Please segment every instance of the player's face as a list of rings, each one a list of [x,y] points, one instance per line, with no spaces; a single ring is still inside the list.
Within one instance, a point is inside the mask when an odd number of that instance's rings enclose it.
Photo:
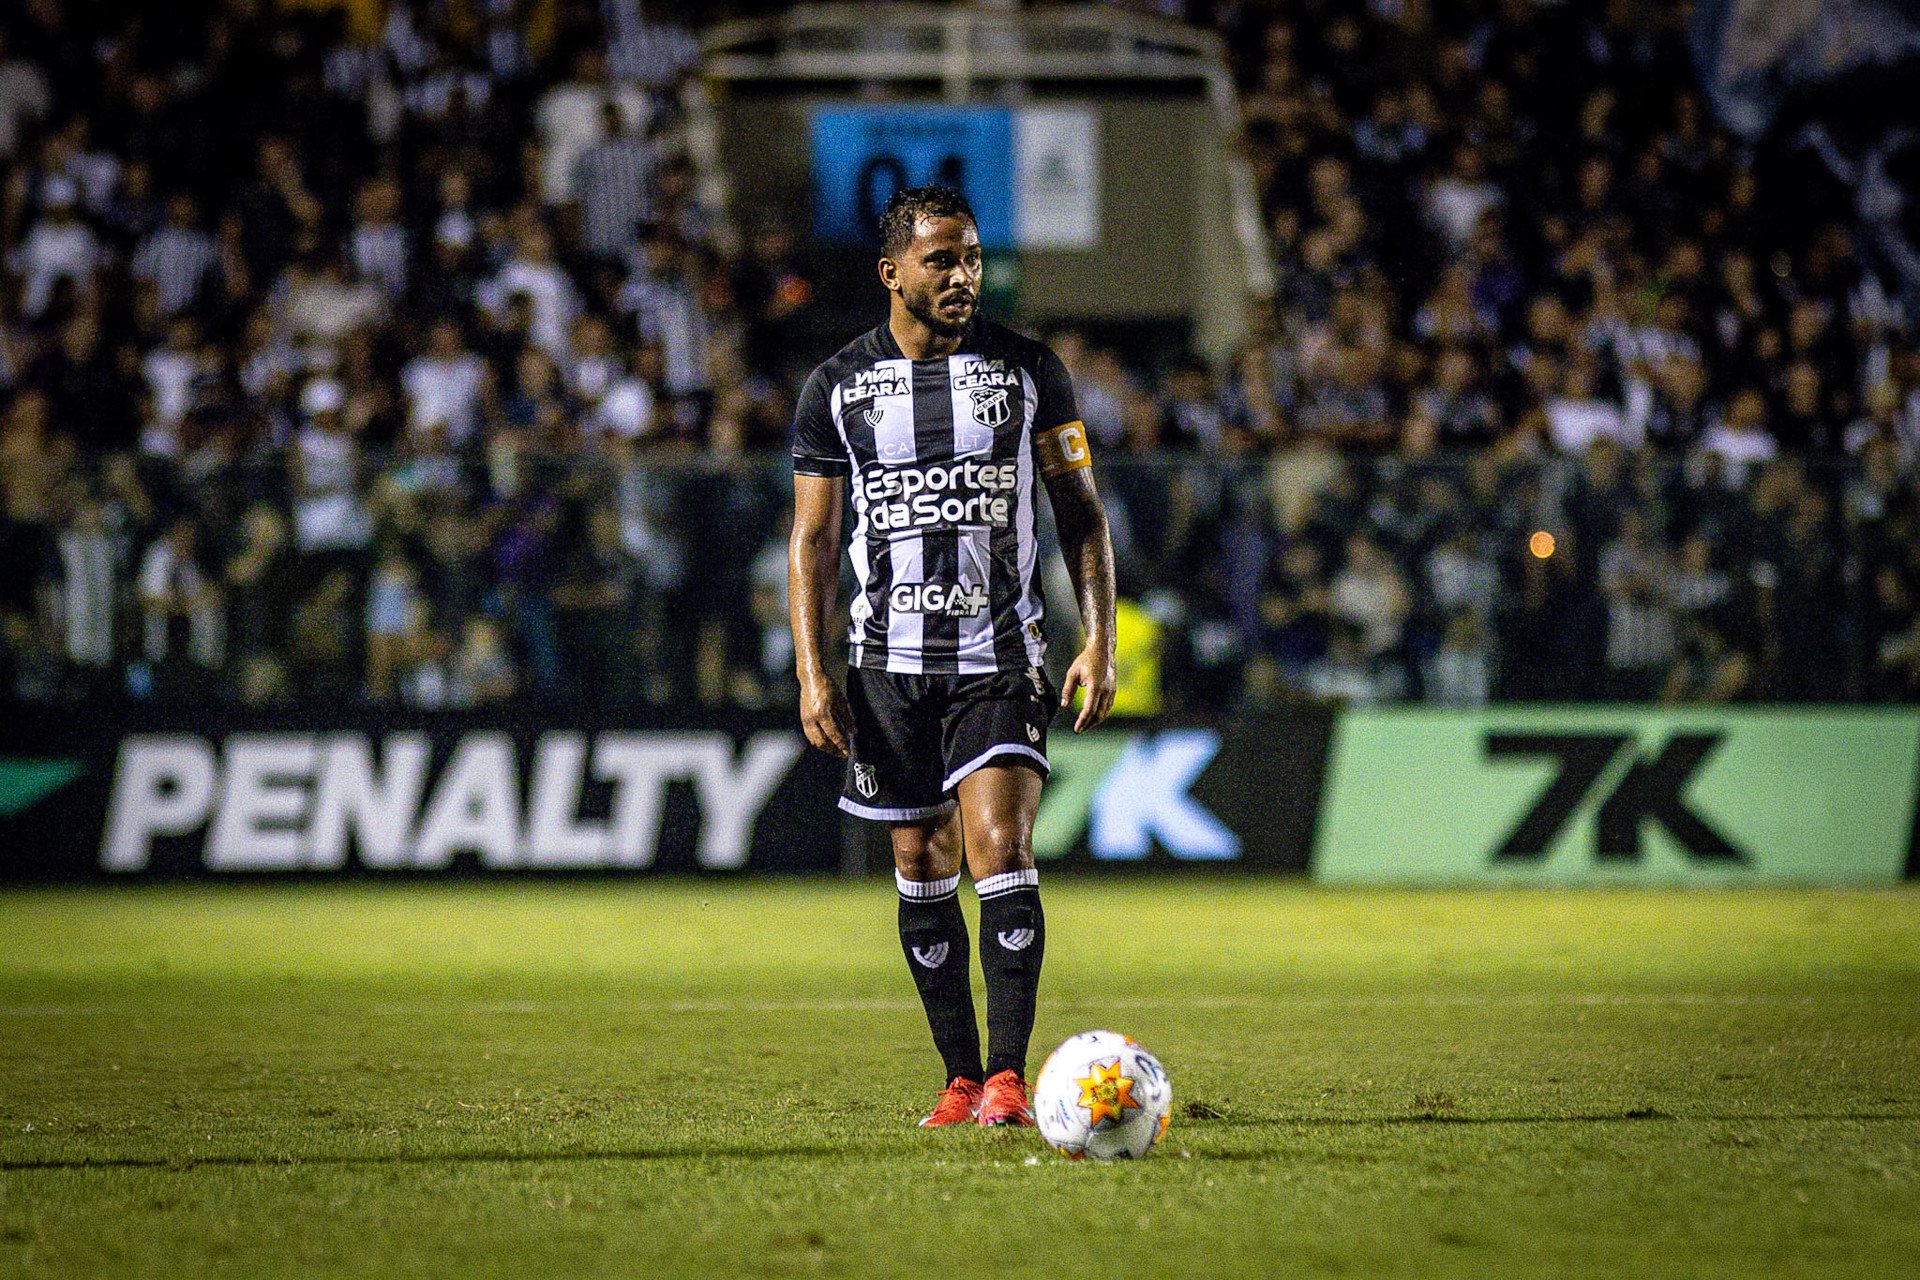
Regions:
[[[977,228],[971,220],[957,217],[926,217],[917,222],[913,239],[900,255],[882,260],[882,276],[888,287],[898,293],[907,311],[934,333],[949,337],[962,331],[972,318],[977,304],[982,271],[982,255]]]

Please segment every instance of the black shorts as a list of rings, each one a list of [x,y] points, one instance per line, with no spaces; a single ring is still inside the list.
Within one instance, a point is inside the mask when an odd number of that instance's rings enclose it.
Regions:
[[[1058,699],[1043,669],[1031,667],[1022,670],[972,675],[916,675],[858,668],[849,670],[847,693],[853,720],[851,750],[839,808],[857,816],[884,821],[908,821],[937,815],[949,809],[953,790],[963,778],[998,757],[1017,758],[1046,773],[1046,730]]]

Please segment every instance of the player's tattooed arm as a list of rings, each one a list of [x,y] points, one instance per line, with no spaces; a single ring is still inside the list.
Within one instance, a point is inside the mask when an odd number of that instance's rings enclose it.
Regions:
[[[1115,660],[1115,565],[1107,517],[1096,489],[1091,468],[1083,465],[1049,475],[1047,481],[1062,550],[1081,613],[1085,643],[1064,676],[1061,706],[1069,708],[1076,690],[1085,689],[1084,703],[1073,727],[1077,733],[1099,724],[1112,709],[1117,683]]]
[[[848,754],[851,718],[843,693],[828,674],[822,650],[822,635],[837,592],[841,554],[840,533],[845,478],[795,474],[794,479],[794,515],[789,545],[789,607],[800,693],[800,718],[808,740],[818,749],[843,758]]]

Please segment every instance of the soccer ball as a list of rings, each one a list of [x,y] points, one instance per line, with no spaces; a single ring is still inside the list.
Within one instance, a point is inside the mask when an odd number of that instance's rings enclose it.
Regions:
[[[1072,1159],[1126,1159],[1146,1156],[1168,1125],[1172,1100],[1171,1080],[1157,1058],[1130,1037],[1104,1030],[1081,1033],[1065,1041],[1046,1059],[1035,1085],[1033,1104],[1039,1132],[1048,1145]]]

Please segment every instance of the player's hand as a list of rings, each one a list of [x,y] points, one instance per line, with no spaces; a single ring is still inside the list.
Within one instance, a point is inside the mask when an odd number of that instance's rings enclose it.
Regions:
[[[1084,690],[1085,695],[1082,707],[1074,723],[1074,730],[1077,734],[1100,724],[1111,711],[1115,699],[1117,684],[1116,666],[1112,649],[1104,644],[1089,644],[1076,657],[1065,674],[1062,689],[1061,705],[1063,709],[1070,708],[1076,690]]]
[[[844,694],[830,678],[823,675],[803,683],[800,700],[800,717],[806,737],[813,746],[833,756],[845,759],[849,754],[851,714]]]

